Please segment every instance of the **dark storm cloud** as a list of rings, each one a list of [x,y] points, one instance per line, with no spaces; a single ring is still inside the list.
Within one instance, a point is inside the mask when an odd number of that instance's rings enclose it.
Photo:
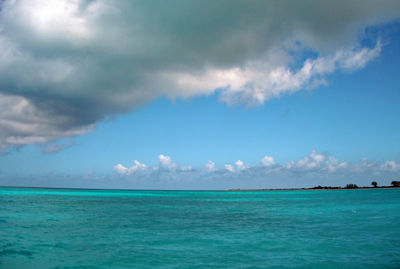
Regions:
[[[21,1],[7,0],[0,3],[0,148],[36,143],[43,143],[67,136],[74,136],[93,130],[96,123],[108,117],[129,111],[159,96],[167,96],[171,98],[183,98],[212,93],[218,88],[222,89],[222,99],[227,102],[261,103],[285,93],[319,85],[324,82],[324,76],[338,69],[351,70],[361,68],[380,54],[381,46],[378,41],[374,47],[362,47],[356,42],[367,26],[388,22],[397,18],[400,8],[399,1],[274,1],[126,1],[94,0],[90,1],[70,0],[47,1],[39,0]],[[304,62],[299,69],[293,70],[288,67],[295,59],[294,54],[301,54],[305,49],[317,53],[318,57]]]

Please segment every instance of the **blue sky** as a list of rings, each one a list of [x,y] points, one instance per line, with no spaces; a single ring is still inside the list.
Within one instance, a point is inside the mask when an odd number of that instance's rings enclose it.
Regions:
[[[75,187],[170,189],[199,189],[304,187],[317,185],[342,185],[350,181],[362,185],[369,185],[373,178],[384,185],[400,177],[400,94],[398,73],[400,69],[400,24],[396,13],[392,14],[398,4],[387,0],[387,8],[374,12],[374,2],[369,3],[372,12],[360,15],[358,9],[351,11],[357,19],[340,22],[338,18],[330,18],[322,30],[318,29],[321,18],[303,19],[307,12],[300,9],[297,20],[312,25],[292,29],[293,35],[267,27],[273,41],[263,38],[240,31],[219,41],[200,36],[217,25],[191,26],[198,32],[197,43],[193,44],[187,31],[171,20],[171,32],[167,35],[183,41],[165,45],[164,52],[174,55],[173,59],[159,53],[157,45],[147,51],[138,48],[138,57],[126,32],[119,33],[122,23],[132,22],[114,18],[113,8],[117,10],[122,6],[107,6],[111,1],[95,1],[84,10],[59,1],[74,12],[55,17],[59,9],[49,6],[46,14],[35,15],[36,28],[24,20],[10,17],[11,12],[32,15],[38,9],[43,10],[43,1],[23,2],[12,4],[5,1],[0,16],[0,47],[15,48],[2,56],[8,64],[0,65],[1,80],[0,103],[4,105],[0,115],[1,132],[0,185]],[[149,32],[137,39],[166,39],[157,32],[159,25],[156,18],[142,25],[152,25]],[[104,39],[109,34],[121,43],[128,42],[129,47],[104,42],[106,53],[97,46],[97,38]],[[15,31],[23,32],[31,27],[35,28],[29,39],[14,35]],[[245,28],[251,31],[261,26],[250,21]],[[275,25],[273,20],[265,20],[261,13],[262,26]],[[109,27],[111,32],[97,34],[97,27]],[[313,8],[322,12],[332,7],[317,4]],[[144,16],[148,10],[160,8],[155,3],[154,7],[140,7]],[[95,16],[108,16],[109,22],[98,21]],[[57,34],[59,29],[67,32],[67,40]],[[55,29],[47,24],[55,21],[59,23]],[[223,9],[214,16],[225,16]],[[160,18],[168,17],[168,13],[159,13]],[[200,22],[210,19],[199,15]],[[182,19],[190,20],[182,10]],[[239,19],[234,16],[226,20],[233,21]],[[236,16],[247,16],[245,11]],[[241,42],[248,37],[252,42]],[[211,20],[216,24],[223,22]]]

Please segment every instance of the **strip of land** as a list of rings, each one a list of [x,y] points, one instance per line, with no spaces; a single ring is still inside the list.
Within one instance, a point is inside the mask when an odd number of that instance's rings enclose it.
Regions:
[[[228,189],[225,191],[285,191],[304,190],[340,190],[359,189],[383,189],[400,188],[397,186],[389,186],[369,187],[354,187],[350,188],[344,187],[340,187],[322,186],[315,186],[317,187],[307,188],[285,188],[265,189]]]

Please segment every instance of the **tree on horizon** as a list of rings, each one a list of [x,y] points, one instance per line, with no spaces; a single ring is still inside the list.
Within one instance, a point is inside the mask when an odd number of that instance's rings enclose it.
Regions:
[[[393,187],[400,187],[400,181],[392,181],[391,184]]]
[[[372,181],[371,184],[374,188],[376,188],[378,184],[376,181]]]
[[[347,189],[354,189],[359,187],[355,184],[348,184],[344,187]]]

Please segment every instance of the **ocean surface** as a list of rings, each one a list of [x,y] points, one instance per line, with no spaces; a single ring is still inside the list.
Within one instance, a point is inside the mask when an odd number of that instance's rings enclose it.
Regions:
[[[0,188],[0,268],[301,268],[400,268],[400,189],[329,190],[308,191],[225,192],[221,191],[148,191],[92,190],[12,188]]]

